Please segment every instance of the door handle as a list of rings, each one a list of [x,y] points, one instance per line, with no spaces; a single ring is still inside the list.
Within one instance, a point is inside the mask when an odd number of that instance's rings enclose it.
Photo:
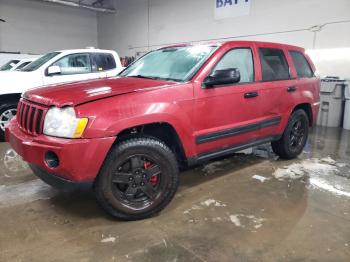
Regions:
[[[248,99],[249,98],[253,98],[259,96],[258,92],[248,92],[244,94],[244,98]]]
[[[298,89],[294,86],[291,86],[287,88],[287,92],[294,92]]]

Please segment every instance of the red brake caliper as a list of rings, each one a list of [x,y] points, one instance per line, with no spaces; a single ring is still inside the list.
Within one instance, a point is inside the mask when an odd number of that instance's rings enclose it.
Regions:
[[[150,183],[154,186],[157,184],[158,180],[158,175],[153,175],[150,179]],[[144,167],[146,170],[150,168],[151,167],[151,163],[147,161],[144,162]]]

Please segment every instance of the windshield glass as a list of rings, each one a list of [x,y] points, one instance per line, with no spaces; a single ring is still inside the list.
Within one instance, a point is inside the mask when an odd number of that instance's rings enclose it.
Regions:
[[[53,52],[45,55],[32,62],[20,70],[21,71],[29,72],[37,70],[37,69],[57,55],[61,53],[58,52]]]
[[[180,81],[185,81],[191,78],[214,50],[216,46],[197,45],[199,46],[171,47],[150,52],[125,69],[120,75],[128,77],[134,77],[169,80]]]
[[[19,61],[20,60],[11,60],[5,64],[4,65],[0,67],[0,71],[7,71],[13,68]]]

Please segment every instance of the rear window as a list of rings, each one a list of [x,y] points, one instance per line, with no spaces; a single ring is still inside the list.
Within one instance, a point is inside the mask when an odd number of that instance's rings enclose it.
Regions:
[[[303,54],[299,52],[295,51],[290,51],[290,54],[292,58],[297,74],[298,77],[301,78],[310,78],[314,76],[314,74],[307,60]]]
[[[262,73],[262,80],[265,81],[281,80],[285,80],[290,78],[289,67],[283,51],[284,50],[278,49],[264,48],[260,48],[259,53],[261,61]]]
[[[93,70],[94,71],[102,71],[111,70],[116,68],[116,63],[114,58],[112,54],[104,53],[94,53],[96,54],[92,54]]]

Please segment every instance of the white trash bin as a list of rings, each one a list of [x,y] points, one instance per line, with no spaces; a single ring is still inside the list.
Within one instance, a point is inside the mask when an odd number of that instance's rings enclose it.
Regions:
[[[344,115],[343,128],[349,130],[350,130],[350,81],[349,81],[346,83],[344,95],[345,97],[345,106]]]
[[[332,78],[326,78],[321,80],[320,99],[320,108],[317,121],[317,125],[331,127],[340,127],[343,119],[344,101],[344,82],[346,81]]]

